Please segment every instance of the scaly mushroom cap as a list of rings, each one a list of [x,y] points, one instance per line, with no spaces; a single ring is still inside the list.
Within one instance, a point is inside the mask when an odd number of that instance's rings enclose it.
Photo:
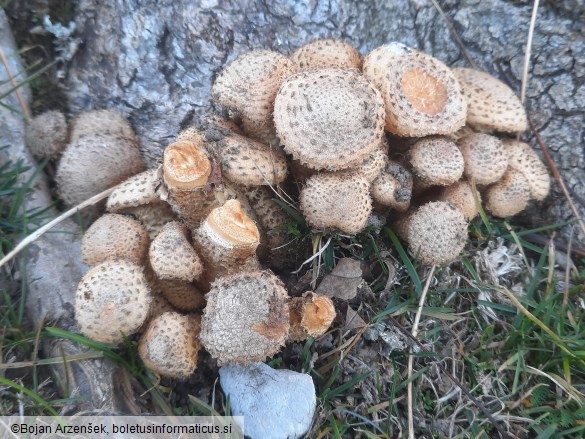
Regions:
[[[504,174],[508,166],[508,156],[505,148],[501,140],[491,135],[480,133],[475,133],[463,137],[457,142],[464,157],[465,165],[464,175],[470,180],[474,178],[478,185],[487,185],[498,181]]]
[[[473,189],[470,183],[465,180],[460,180],[452,185],[443,188],[439,196],[438,201],[449,202],[453,204],[460,209],[463,214],[466,221],[469,221],[478,215],[478,210],[473,193]],[[481,196],[477,191],[478,201],[481,202]]]
[[[244,272],[219,278],[214,282],[210,291],[206,296],[207,304],[202,318],[200,340],[205,348],[220,364],[233,363],[248,363],[262,361],[278,352],[285,342],[289,329],[289,311],[287,301],[288,295],[281,281],[272,273],[264,271]]]
[[[119,185],[110,195],[107,201],[106,208],[110,212],[117,212],[129,208],[156,202],[161,202],[160,198],[156,191],[161,182],[161,168],[151,169],[142,172],[129,178]]]
[[[521,132],[527,130],[527,119],[525,110],[519,98],[505,83],[484,72],[468,68],[453,68],[453,73],[461,85],[468,104],[467,123],[475,128],[485,130],[493,130],[501,132]]]
[[[354,70],[336,69],[323,69],[298,73],[284,82],[277,95],[274,106],[274,120],[277,133],[287,152],[307,166],[317,169],[339,170],[357,165],[379,144],[383,132],[384,118],[384,103],[379,92],[361,75]]]
[[[266,50],[254,50],[241,55],[223,69],[214,82],[212,89],[212,95],[214,100],[223,106],[234,111],[239,115],[260,126],[271,125],[274,99],[282,82],[288,77],[294,73],[294,65],[291,60],[277,52]]]
[[[245,186],[272,185],[276,185],[285,180],[287,173],[287,169],[286,156],[282,151],[272,150],[268,146],[237,134],[233,134],[228,136],[224,137],[224,144],[219,153],[221,160],[222,175],[233,183],[241,184]]]
[[[362,65],[362,58],[358,51],[350,45],[342,41],[334,39],[322,39],[313,41],[302,46],[293,53],[290,58],[296,66],[298,71],[305,70],[329,68],[351,68],[360,70]]]
[[[98,134],[87,134],[69,144],[64,151],[58,165],[56,179],[59,195],[67,205],[74,206],[144,170],[144,161],[135,143],[131,142],[124,138]]]
[[[329,297],[309,292],[303,297],[295,297],[289,300],[289,315],[290,321],[289,340],[296,341],[306,340],[310,337],[318,337],[324,334],[328,330],[336,315],[335,308],[333,302]]]
[[[85,135],[90,134],[94,134],[109,135],[117,137],[121,137],[137,145],[137,138],[132,128],[126,119],[118,111],[111,109],[104,109],[102,110],[93,110],[83,112],[76,116],[72,123],[71,136],[71,142],[75,142]]]
[[[520,171],[510,168],[506,172],[500,180],[486,189],[483,194],[485,207],[492,215],[502,218],[515,215],[525,209],[530,199],[530,189],[529,182]]]
[[[60,155],[66,144],[68,136],[66,119],[63,113],[59,111],[48,111],[33,118],[25,133],[25,142],[34,157],[40,159],[46,158],[49,159],[55,159]]]
[[[406,211],[410,205],[412,195],[413,183],[413,178],[411,174],[408,170],[398,163],[390,160],[386,167],[374,181],[371,186],[371,194],[374,201],[384,206],[390,207],[399,211]]]
[[[205,302],[204,295],[197,286],[192,283],[180,280],[156,279],[152,282],[155,289],[173,306],[182,311],[190,312],[205,307]]]
[[[150,245],[149,256],[151,267],[159,279],[180,280],[191,282],[200,276],[203,271],[203,266],[201,261],[188,239],[188,229],[184,224],[177,222],[171,222],[166,224]]]
[[[124,213],[132,216],[142,223],[148,231],[148,234],[151,241],[158,235],[166,223],[179,220],[169,205],[165,202],[160,202],[158,203],[147,204],[129,208],[123,210]]]
[[[229,130],[233,133],[238,134],[243,134],[241,129],[236,120],[227,119],[218,114],[213,114],[207,118],[209,125],[222,130]]]
[[[364,177],[371,183],[376,179],[387,165],[389,161],[388,156],[388,142],[385,136],[383,136],[380,142],[370,154],[364,158],[357,168],[357,172]]]
[[[114,214],[105,214],[96,220],[85,233],[82,239],[81,248],[82,257],[84,261],[88,266],[92,266],[107,260],[124,259],[140,265],[144,262],[148,250],[149,240],[148,233],[145,227],[138,221],[124,215]]]
[[[365,227],[372,208],[372,202],[369,192],[369,182],[363,177],[357,174],[344,172],[345,173],[319,174],[311,177],[307,180],[306,185],[302,190],[300,196],[300,207],[306,219],[312,226],[320,229],[329,228],[335,228],[345,233],[352,235],[357,233]]]
[[[141,266],[125,260],[105,261],[93,267],[83,276],[76,290],[75,311],[75,317],[82,333],[86,336],[94,340],[105,343],[119,343],[123,341],[124,337],[135,333],[141,326],[149,314],[151,298],[149,289]]]
[[[445,186],[454,183],[460,179],[464,170],[464,159],[462,154],[455,142],[446,137],[433,136],[418,140],[411,148],[409,152],[409,160],[416,174],[424,180],[433,185],[441,185]]]
[[[464,124],[466,119],[467,105],[460,86],[450,69],[437,59],[422,52],[394,42],[375,49],[364,58],[363,73],[381,92],[386,106],[386,130],[400,136],[417,137],[438,134],[444,135],[455,132]]]
[[[189,142],[199,146],[200,147],[205,144],[205,133],[193,126],[191,126],[186,128],[179,132],[175,139],[175,142]]]
[[[408,217],[406,221],[406,233],[410,251],[415,258],[425,264],[445,264],[457,258],[465,246],[467,239],[467,224],[461,211],[452,204],[444,202],[431,202],[422,206]]]
[[[531,146],[523,142],[517,141],[510,139],[505,139],[503,142],[508,154],[508,161],[509,167],[517,171],[521,172],[528,182],[530,191],[531,198],[537,200],[543,200],[548,194],[550,190],[550,178],[547,169]]]
[[[198,355],[201,345],[198,339],[201,317],[197,315],[184,315],[174,312],[167,312],[155,318],[150,322],[146,331],[141,337],[138,349],[140,357],[149,369],[163,376],[179,378],[185,378],[193,373],[197,365]]]

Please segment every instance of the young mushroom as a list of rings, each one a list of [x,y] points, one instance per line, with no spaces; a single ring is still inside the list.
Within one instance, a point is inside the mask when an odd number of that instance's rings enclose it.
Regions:
[[[338,170],[356,166],[379,145],[383,133],[384,117],[384,103],[379,93],[364,77],[354,70],[328,68],[320,70],[303,71],[291,77],[285,81],[279,91],[274,104],[274,120],[277,133],[287,152],[304,165],[316,169]]]
[[[334,39],[319,39],[306,44],[297,49],[290,57],[293,62],[296,66],[298,71],[305,70],[329,68],[334,68],[361,69],[362,63],[362,57],[356,49],[347,43]]]
[[[349,172],[328,173],[314,175],[308,179],[300,195],[300,207],[306,219],[312,226],[320,229],[335,228],[345,233],[352,235],[357,233],[365,227],[372,208],[372,200],[369,194],[369,182],[361,175]]]
[[[550,190],[550,178],[547,169],[531,146],[523,142],[510,139],[504,139],[502,141],[507,151],[508,159],[508,164],[510,168],[520,172],[525,177],[528,182],[531,198],[539,201],[544,199],[548,194]]]
[[[481,198],[480,193],[476,191],[476,195],[478,199],[476,203],[471,184],[465,180],[461,180],[453,184],[442,189],[438,198],[437,201],[449,202],[459,208],[463,214],[466,221],[469,221],[478,215],[478,209],[477,202],[481,202]]]
[[[67,123],[64,114],[59,111],[48,111],[33,118],[25,133],[25,142],[34,157],[38,159],[54,159],[58,158],[67,143],[68,137]]]
[[[94,134],[109,135],[122,138],[131,143],[137,145],[138,141],[132,128],[126,119],[117,110],[109,109],[104,109],[100,110],[94,110],[82,112],[73,119],[71,126],[71,142],[75,142],[85,135]]]
[[[83,260],[87,265],[92,266],[107,260],[122,259],[141,265],[144,261],[148,252],[149,239],[147,230],[141,223],[125,215],[113,214],[105,214],[96,220],[89,228],[84,235],[81,244],[81,252]]]
[[[409,150],[409,161],[415,173],[429,184],[445,186],[454,183],[460,179],[464,170],[464,158],[456,143],[446,137],[434,136],[418,140]]]
[[[200,340],[207,351],[216,359],[220,365],[228,363],[249,363],[262,361],[273,356],[284,345],[289,329],[289,310],[287,302],[288,295],[281,281],[272,273],[265,271],[245,272],[219,278],[214,282],[210,291],[206,296],[207,304],[202,318]]]
[[[457,258],[464,248],[467,241],[467,224],[461,211],[452,204],[444,202],[429,202],[416,210],[400,221],[402,230],[401,235],[406,237],[410,252],[416,259],[427,265],[448,263]]]
[[[502,218],[515,215],[525,209],[530,199],[530,189],[529,182],[520,171],[510,168],[506,172],[500,180],[486,189],[483,194],[485,209],[495,216]]]
[[[122,342],[125,337],[138,331],[149,314],[150,308],[151,296],[142,267],[126,260],[104,261],[91,268],[82,278],[76,290],[75,305],[75,317],[82,333],[88,337],[99,342],[116,344]]]
[[[201,347],[198,337],[200,330],[200,316],[194,314],[184,315],[174,312],[165,312],[150,321],[146,330],[139,341],[138,351],[141,359],[149,369],[163,376],[178,378],[185,378],[192,374],[196,368],[199,351]]]
[[[413,187],[413,178],[411,174],[405,167],[394,161],[389,161],[386,167],[374,181],[371,186],[370,192],[374,202],[382,206],[391,208],[400,212],[406,211],[410,205]]]
[[[467,118],[467,124],[479,130],[494,130],[500,132],[524,132],[527,128],[527,119],[525,109],[517,95],[503,82],[484,72],[468,68],[453,68],[452,72],[460,83],[468,103]]]
[[[465,162],[465,166],[464,173],[468,180],[474,179],[478,185],[487,185],[498,181],[504,174],[508,166],[508,156],[505,148],[501,140],[491,135],[479,133],[470,134],[459,139],[458,143]]]
[[[464,124],[466,119],[467,105],[459,83],[449,68],[436,58],[399,43],[394,42],[375,49],[365,57],[363,67],[364,76],[369,80],[381,91],[386,106],[386,130],[400,136],[417,137],[438,134],[444,135],[455,132]]]
[[[294,341],[300,341],[308,339],[310,337],[318,337],[324,334],[328,329],[335,318],[336,314],[335,307],[332,300],[329,297],[311,292],[307,292],[303,297],[295,297],[290,299],[289,304],[290,327],[288,339]]]

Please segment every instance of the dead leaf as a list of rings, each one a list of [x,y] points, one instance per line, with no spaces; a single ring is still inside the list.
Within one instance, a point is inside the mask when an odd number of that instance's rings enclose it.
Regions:
[[[361,317],[358,312],[353,310],[349,305],[346,312],[345,321],[343,327],[343,332],[347,331],[356,330],[367,326],[367,324]]]
[[[329,274],[325,276],[315,292],[330,297],[336,297],[343,300],[350,300],[356,296],[358,287],[362,281],[362,271],[359,261],[351,258],[341,258],[338,262],[336,267]]]

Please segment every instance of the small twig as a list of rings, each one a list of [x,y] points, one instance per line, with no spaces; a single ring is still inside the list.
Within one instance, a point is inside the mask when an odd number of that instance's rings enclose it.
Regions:
[[[534,2],[530,24],[527,39],[525,54],[523,73],[521,87],[521,92],[520,99],[523,105],[525,102],[526,88],[527,86],[532,45],[534,28],[536,22],[537,12],[539,5],[539,0],[535,0]]]
[[[9,77],[12,84],[15,89],[15,93],[22,110],[22,112],[25,118],[27,123],[30,123],[31,119],[30,113],[22,94],[18,88],[18,85],[11,70],[10,66],[2,48],[0,46],[0,60],[4,66],[8,77]]]
[[[542,140],[530,117],[528,117],[528,122],[537,142],[543,153],[545,159],[555,179],[559,184],[568,202],[570,207],[574,214],[584,235],[585,235],[585,223],[582,218],[573,202],[572,198],[568,191],[563,179],[560,174],[550,155],[548,149]]]
[[[425,283],[419,302],[412,330],[412,337],[416,338],[418,334],[418,327],[427,293],[436,267],[437,266],[433,265]],[[415,439],[414,432],[413,400],[412,387],[412,381],[408,382],[407,389],[408,425],[409,431],[409,439]],[[414,358],[413,356],[412,347],[409,348],[410,352],[408,364],[408,381],[412,377],[413,365]]]
[[[562,304],[563,308],[567,305],[568,301],[569,291],[570,271],[573,265],[571,257],[571,253],[572,243],[574,232],[574,227],[571,227],[568,242],[567,261],[565,272]]]
[[[0,260],[0,267],[4,266],[9,261],[29,245],[55,226],[70,217],[76,214],[80,210],[88,206],[93,205],[109,196],[117,186],[114,186],[86,200],[70,209],[26,237],[10,252],[5,257]]]

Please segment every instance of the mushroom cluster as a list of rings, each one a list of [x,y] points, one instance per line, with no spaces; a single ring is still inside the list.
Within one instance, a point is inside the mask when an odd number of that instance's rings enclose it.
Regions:
[[[77,289],[76,316],[82,333],[106,343],[117,343],[133,333],[141,333],[139,352],[145,363],[159,374],[182,378],[194,372],[199,350],[204,347],[220,364],[259,362],[275,354],[287,340],[302,340],[324,334],[336,315],[332,300],[310,291],[299,297],[290,297],[280,279],[269,268],[280,270],[290,262],[292,237],[286,226],[292,220],[275,199],[283,185],[295,192],[304,218],[313,229],[334,230],[352,236],[366,227],[373,210],[388,217],[398,235],[408,243],[411,254],[425,264],[442,264],[456,259],[467,243],[467,223],[477,215],[480,202],[494,216],[505,217],[521,212],[531,199],[541,200],[549,193],[549,174],[533,149],[527,144],[504,135],[517,135],[527,128],[526,114],[519,100],[509,87],[484,72],[459,68],[451,69],[434,57],[396,42],[375,49],[364,57],[346,43],[329,39],[310,42],[288,57],[270,50],[255,50],[239,56],[219,73],[211,90],[218,114],[210,115],[204,126],[185,128],[165,150],[160,167],[136,174],[117,186],[107,201],[106,213],[89,228],[82,241],[83,257],[90,268]],[[136,141],[124,120],[113,116],[106,131],[96,128],[106,113],[92,112],[76,119],[61,162],[67,163],[75,154],[89,154],[108,138],[111,142]],[[59,188],[82,176],[73,176],[73,167],[63,163],[57,175]],[[54,154],[65,142],[66,134],[46,136],[48,154]],[[31,137],[45,126],[64,127],[64,121],[57,118],[32,124]],[[85,195],[83,183],[76,189],[76,198]],[[100,160],[112,159],[103,151]]]

